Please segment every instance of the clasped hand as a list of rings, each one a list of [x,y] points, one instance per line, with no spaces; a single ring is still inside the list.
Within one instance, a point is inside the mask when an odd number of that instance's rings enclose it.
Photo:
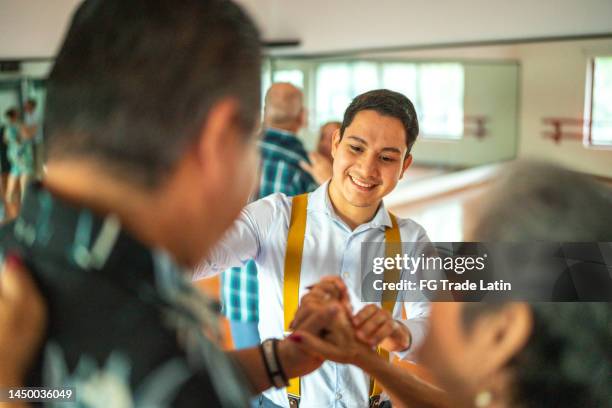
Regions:
[[[358,365],[360,360],[365,357],[371,358],[375,347],[379,346],[389,351],[401,351],[410,347],[411,339],[410,333],[407,327],[393,319],[390,313],[373,304],[368,305],[354,315],[345,284],[339,277],[325,277],[317,284],[311,287],[309,292],[303,297],[291,327],[296,331],[289,337],[299,344],[301,348],[312,355],[342,363],[350,363]],[[302,330],[303,324],[314,316],[320,315],[320,311],[331,307],[337,308],[338,312],[332,315],[324,324],[317,335],[310,330]]]

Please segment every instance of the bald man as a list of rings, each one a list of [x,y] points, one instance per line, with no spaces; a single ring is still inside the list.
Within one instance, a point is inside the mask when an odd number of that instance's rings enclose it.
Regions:
[[[279,192],[292,196],[312,191],[319,186],[310,174],[300,167],[300,162],[309,162],[307,152],[296,134],[306,121],[306,114],[303,104],[303,95],[300,89],[288,83],[274,83],[266,93],[264,111],[264,132],[260,144],[261,158],[260,179],[254,199],[258,199]],[[246,348],[260,343],[258,328],[258,292],[257,271],[254,263],[250,262],[240,268],[232,268],[224,273],[222,296],[224,311],[230,322],[234,344],[237,348]]]
[[[289,83],[274,83],[267,92],[265,97],[264,114],[264,126],[270,129],[279,130],[295,135],[304,125],[306,120],[305,111],[303,104],[303,94],[300,89]]]

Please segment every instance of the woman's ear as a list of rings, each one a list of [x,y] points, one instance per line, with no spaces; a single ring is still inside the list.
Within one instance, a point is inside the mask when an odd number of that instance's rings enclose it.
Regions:
[[[497,311],[484,314],[474,322],[470,335],[472,340],[478,344],[481,349],[482,356],[487,356],[481,361],[480,374],[484,378],[495,375],[504,369],[506,364],[524,348],[532,332],[533,326],[533,319],[532,312],[527,303],[508,303]]]

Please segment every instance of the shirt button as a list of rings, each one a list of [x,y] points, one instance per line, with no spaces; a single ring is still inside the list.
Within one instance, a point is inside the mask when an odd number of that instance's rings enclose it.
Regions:
[[[336,392],[336,399],[338,400],[342,399],[342,394],[338,392],[337,394]]]

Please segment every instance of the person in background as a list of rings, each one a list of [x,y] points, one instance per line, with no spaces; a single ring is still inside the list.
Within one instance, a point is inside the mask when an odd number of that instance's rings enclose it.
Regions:
[[[7,188],[8,178],[9,177],[11,164],[8,158],[8,144],[4,137],[6,125],[2,122],[0,125],[0,191],[2,203],[4,204],[4,208],[6,211],[6,195],[5,193]]]
[[[20,209],[21,202],[24,196],[27,184],[33,172],[32,136],[23,131],[23,127],[19,120],[19,114],[16,108],[11,108],[6,111],[5,115],[7,120],[4,132],[4,137],[5,141],[8,145],[8,157],[11,167],[6,190],[6,203],[7,205],[6,218],[11,219],[15,217]]]
[[[42,175],[43,161],[43,150],[42,152],[43,145],[42,124],[40,111],[37,107],[37,103],[35,99],[29,98],[23,106],[24,120],[22,132],[32,141],[33,161],[33,174],[38,177]]]
[[[306,111],[303,105],[303,95],[300,89],[288,83],[273,83],[265,95],[263,122],[263,135],[259,144],[261,159],[257,185],[252,198],[259,199],[274,193],[283,193],[291,196],[312,191],[318,186],[311,176],[300,167],[299,162],[307,159],[307,155],[302,143],[297,134],[306,122]],[[241,349],[258,345],[261,341],[258,330],[259,316],[259,294],[256,265],[252,261],[243,266],[229,269],[222,276],[222,303],[225,316],[229,319],[234,347]],[[259,402],[257,398],[252,405],[258,406]]]
[[[274,193],[283,193],[291,196],[312,191],[318,186],[310,175],[299,167],[300,161],[307,160],[307,155],[302,143],[296,134],[304,126],[306,113],[303,103],[303,95],[300,89],[288,83],[273,83],[265,95],[263,122],[263,136],[259,143],[261,162],[258,174],[259,178],[255,192],[252,197],[256,199],[262,198]],[[259,344],[260,340],[258,329],[259,313],[257,270],[254,262],[250,262],[243,266],[229,269],[222,276],[222,301],[224,313],[230,322],[234,346],[239,349]]]
[[[322,184],[331,178],[332,174],[332,164],[333,158],[331,152],[333,135],[341,126],[341,122],[334,121],[330,121],[321,126],[319,140],[316,151],[309,153],[309,161],[302,161],[300,165],[304,171],[308,172],[319,184]]]
[[[529,303],[523,302],[473,303],[433,302],[429,319],[430,329],[418,354],[420,362],[430,369],[441,389],[418,380],[400,368],[377,359],[375,354],[356,339],[350,324],[342,324],[339,331],[325,338],[325,342],[307,333],[296,332],[304,350],[323,358],[354,364],[377,378],[394,401],[393,407],[457,408],[547,408],[612,407],[612,307],[610,303],[602,302]],[[471,220],[466,227],[466,239],[470,241],[509,242],[562,241],[569,242],[597,242],[608,243],[612,241],[612,190],[594,181],[590,177],[548,164],[519,161],[501,169],[497,183],[469,206]],[[343,291],[318,284],[303,298],[302,303],[341,302],[345,297]],[[517,260],[516,271],[523,269],[522,261]],[[531,275],[525,277],[536,282],[537,276]]]
[[[317,147],[317,152],[324,157],[332,161],[333,159],[331,152],[332,148],[333,135],[335,131],[340,129],[342,123],[338,121],[329,121],[322,125],[320,129],[319,141]]]

